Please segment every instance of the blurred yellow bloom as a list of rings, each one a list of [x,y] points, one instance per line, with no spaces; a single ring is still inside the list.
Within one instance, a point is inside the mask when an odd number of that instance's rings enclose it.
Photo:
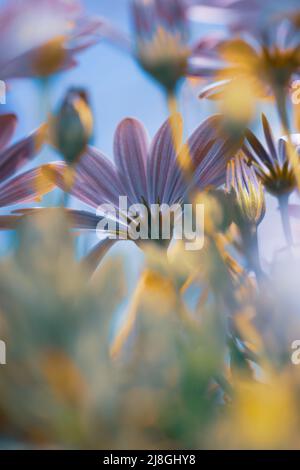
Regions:
[[[32,58],[32,68],[35,74],[42,77],[48,76],[53,74],[62,68],[67,58],[67,51],[65,47],[66,41],[67,43],[67,38],[63,36],[57,36],[44,44],[39,48],[35,52]]]
[[[241,382],[235,385],[236,394],[235,401],[230,412],[233,418],[229,422],[231,427],[226,430],[233,435],[227,439],[233,443],[231,445],[241,448],[267,449],[274,448],[284,448],[293,446],[294,438],[293,434],[296,430],[297,420],[295,414],[295,410],[297,405],[290,386],[291,385],[285,376],[278,377],[272,376],[269,383]]]

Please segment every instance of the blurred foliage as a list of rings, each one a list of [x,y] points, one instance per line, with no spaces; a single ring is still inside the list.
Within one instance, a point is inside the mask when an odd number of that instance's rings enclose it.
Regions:
[[[220,240],[207,237],[205,251],[187,253],[181,243],[171,246],[168,254],[155,246],[147,248],[145,269],[128,306],[128,314],[116,330],[117,308],[125,298],[123,261],[114,257],[103,263],[90,280],[84,266],[74,258],[74,245],[61,208],[25,217],[19,228],[14,253],[1,261],[0,281],[1,336],[7,343],[7,365],[0,369],[0,429],[5,436],[32,446],[72,448],[143,448],[288,447],[297,445],[299,379],[290,361],[287,336],[299,323],[286,323],[286,334],[282,326],[282,314],[286,304],[285,295],[295,298],[294,286],[288,282],[289,294],[275,288],[283,271],[277,264],[289,262],[286,253],[282,254],[273,269],[273,275],[260,290],[251,281],[242,281],[243,270],[234,271],[224,255]],[[186,295],[193,286],[197,286],[199,299],[196,307],[189,305]],[[203,280],[215,289],[205,289]]]

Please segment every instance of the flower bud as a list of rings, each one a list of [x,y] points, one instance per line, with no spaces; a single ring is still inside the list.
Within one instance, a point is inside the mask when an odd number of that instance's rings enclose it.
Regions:
[[[71,165],[77,162],[85,150],[92,136],[93,130],[93,117],[85,90],[72,88],[67,93],[57,113],[50,121],[50,131],[52,143],[60,152],[63,156],[66,162]]]
[[[234,191],[236,198],[236,210],[234,215],[235,221],[240,228],[243,229],[250,226],[257,227],[262,220],[265,214],[265,200],[262,182],[258,181],[254,168],[248,165],[243,154],[239,154],[235,159],[230,161],[228,165],[227,176],[227,191]]]

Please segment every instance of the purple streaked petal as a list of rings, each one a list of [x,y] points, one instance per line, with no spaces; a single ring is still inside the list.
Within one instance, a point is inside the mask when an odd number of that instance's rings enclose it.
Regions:
[[[265,138],[267,143],[268,149],[273,160],[275,163],[278,159],[278,157],[275,145],[274,140],[273,134],[268,121],[265,115],[263,113],[262,116],[262,121],[264,132]]]
[[[72,228],[80,230],[96,230],[97,227],[99,222],[104,218],[87,211],[77,210],[68,209],[67,211],[67,215],[70,220],[70,222],[72,226]]]
[[[73,50],[82,49],[82,46],[90,41],[93,43],[97,42],[102,39],[108,41],[126,51],[132,53],[133,51],[132,45],[129,37],[111,24],[106,19],[100,18],[83,18],[79,23],[78,21],[76,27],[72,35],[69,47]]]
[[[126,190],[118,174],[116,167],[99,151],[93,147],[89,147],[86,152],[81,158],[76,167],[77,176],[73,190],[76,191],[77,189],[81,190],[83,185],[92,191],[95,196],[95,202],[97,206],[103,203],[111,203],[116,206],[119,202],[119,195],[127,195]]]
[[[215,115],[205,120],[194,132],[188,140],[187,144],[189,151],[189,157],[191,158],[194,169],[194,174],[192,179],[187,186],[186,182],[182,175],[178,179],[174,178],[174,182],[170,198],[173,203],[183,199],[187,195],[187,191],[196,185],[203,187],[211,185],[219,185],[225,181],[226,165],[233,152],[234,143],[222,137],[221,129],[222,119],[222,115]]]
[[[14,145],[0,152],[0,177],[1,181],[5,180],[11,176],[29,161],[36,156],[44,142],[46,135],[45,126],[41,126],[38,130],[26,138],[20,141]]]
[[[195,167],[198,167],[204,158],[207,154],[207,146],[213,141],[217,140],[220,136],[220,125],[222,121],[222,115],[214,115],[203,121],[198,127],[192,134],[188,140],[187,143],[192,161]]]
[[[40,48],[36,48],[28,51],[16,57],[2,65],[1,66],[1,75],[2,79],[21,78],[27,78],[34,77],[38,76],[38,72],[35,67],[36,59],[41,53]],[[68,70],[76,65],[77,63],[72,54],[77,52],[75,48],[74,52],[71,48],[70,50],[64,48],[65,56],[63,61],[58,66],[56,71]]]
[[[100,200],[101,196],[100,192],[93,188],[91,183],[86,176],[85,178],[77,174],[75,176],[75,180],[70,190],[70,187],[65,178],[66,172],[68,171],[68,167],[65,164],[57,166],[54,164],[49,171],[47,169],[47,175],[50,181],[54,182],[56,186],[64,191],[68,192],[75,197],[86,204],[92,207],[97,208],[105,200]]]
[[[230,84],[230,80],[223,80],[209,85],[203,88],[201,94],[200,92],[199,98],[202,99],[219,100],[223,96],[225,89],[226,85]]]
[[[141,202],[143,197],[147,199],[146,163],[147,162],[148,146],[148,140],[146,132],[143,126],[139,121],[132,118],[127,118],[120,123],[116,131],[114,141],[114,156],[121,180],[125,189],[132,202]]]
[[[0,185],[0,207],[21,203],[34,201],[53,189],[53,184],[44,176],[43,169],[47,167],[51,167],[51,163],[28,171]]]
[[[207,187],[213,186],[217,187],[225,183],[226,177],[226,170],[229,158],[228,153],[228,144],[223,142],[218,141],[214,143],[208,150],[206,155],[199,166],[196,168],[193,180],[193,185],[199,188],[203,189]]]
[[[180,148],[182,143],[183,123],[180,115],[176,114],[165,122],[159,130],[153,140],[150,151],[150,156],[148,162],[148,181],[149,185],[148,190],[148,198],[150,203],[165,202],[169,202],[168,198],[170,186],[179,172],[179,168],[176,162],[176,157]]]
[[[112,163],[96,149],[89,147],[78,163],[75,168],[74,182],[71,189],[66,182],[64,175],[68,169],[66,165],[58,162],[58,166],[52,164],[50,177],[61,190],[69,192],[72,195],[88,205],[97,208],[99,205],[109,203],[117,208],[119,201],[119,195],[126,195],[120,182],[116,169]]]
[[[2,150],[10,141],[14,133],[17,123],[17,117],[13,114],[3,114],[5,115],[0,115],[0,150]]]
[[[287,160],[287,142],[282,138],[281,137],[278,141],[278,149],[279,161],[282,166]]]
[[[248,129],[246,131],[246,137],[250,145],[254,151],[261,161],[263,163],[267,166],[272,166],[272,162],[271,158],[268,153],[260,142],[257,138],[253,133],[253,132]]]

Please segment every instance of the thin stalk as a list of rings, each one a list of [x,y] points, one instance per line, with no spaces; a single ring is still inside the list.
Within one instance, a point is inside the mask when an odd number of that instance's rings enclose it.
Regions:
[[[290,221],[288,210],[288,207],[289,195],[283,195],[279,197],[278,198],[279,206],[282,224],[287,246],[289,246],[293,245],[293,239]]]
[[[254,224],[253,226],[249,227],[243,231],[243,236],[245,251],[247,257],[248,265],[249,269],[254,272],[258,281],[265,280],[265,275],[261,267],[260,260],[258,243],[257,228]]]
[[[62,207],[66,208],[68,207],[68,203],[69,201],[70,195],[67,191],[63,191],[62,200]]]
[[[169,113],[171,116],[178,112],[178,109],[176,95],[173,93],[167,93],[167,105]]]
[[[191,157],[190,150],[187,144],[182,145],[181,139],[181,135],[178,135],[178,130],[174,121],[171,118],[170,124],[174,148],[177,154],[177,158],[178,164],[182,171],[188,187],[189,183],[191,183],[193,176],[193,162]],[[170,117],[174,116],[178,111],[176,96],[174,93],[167,93],[167,101]]]

